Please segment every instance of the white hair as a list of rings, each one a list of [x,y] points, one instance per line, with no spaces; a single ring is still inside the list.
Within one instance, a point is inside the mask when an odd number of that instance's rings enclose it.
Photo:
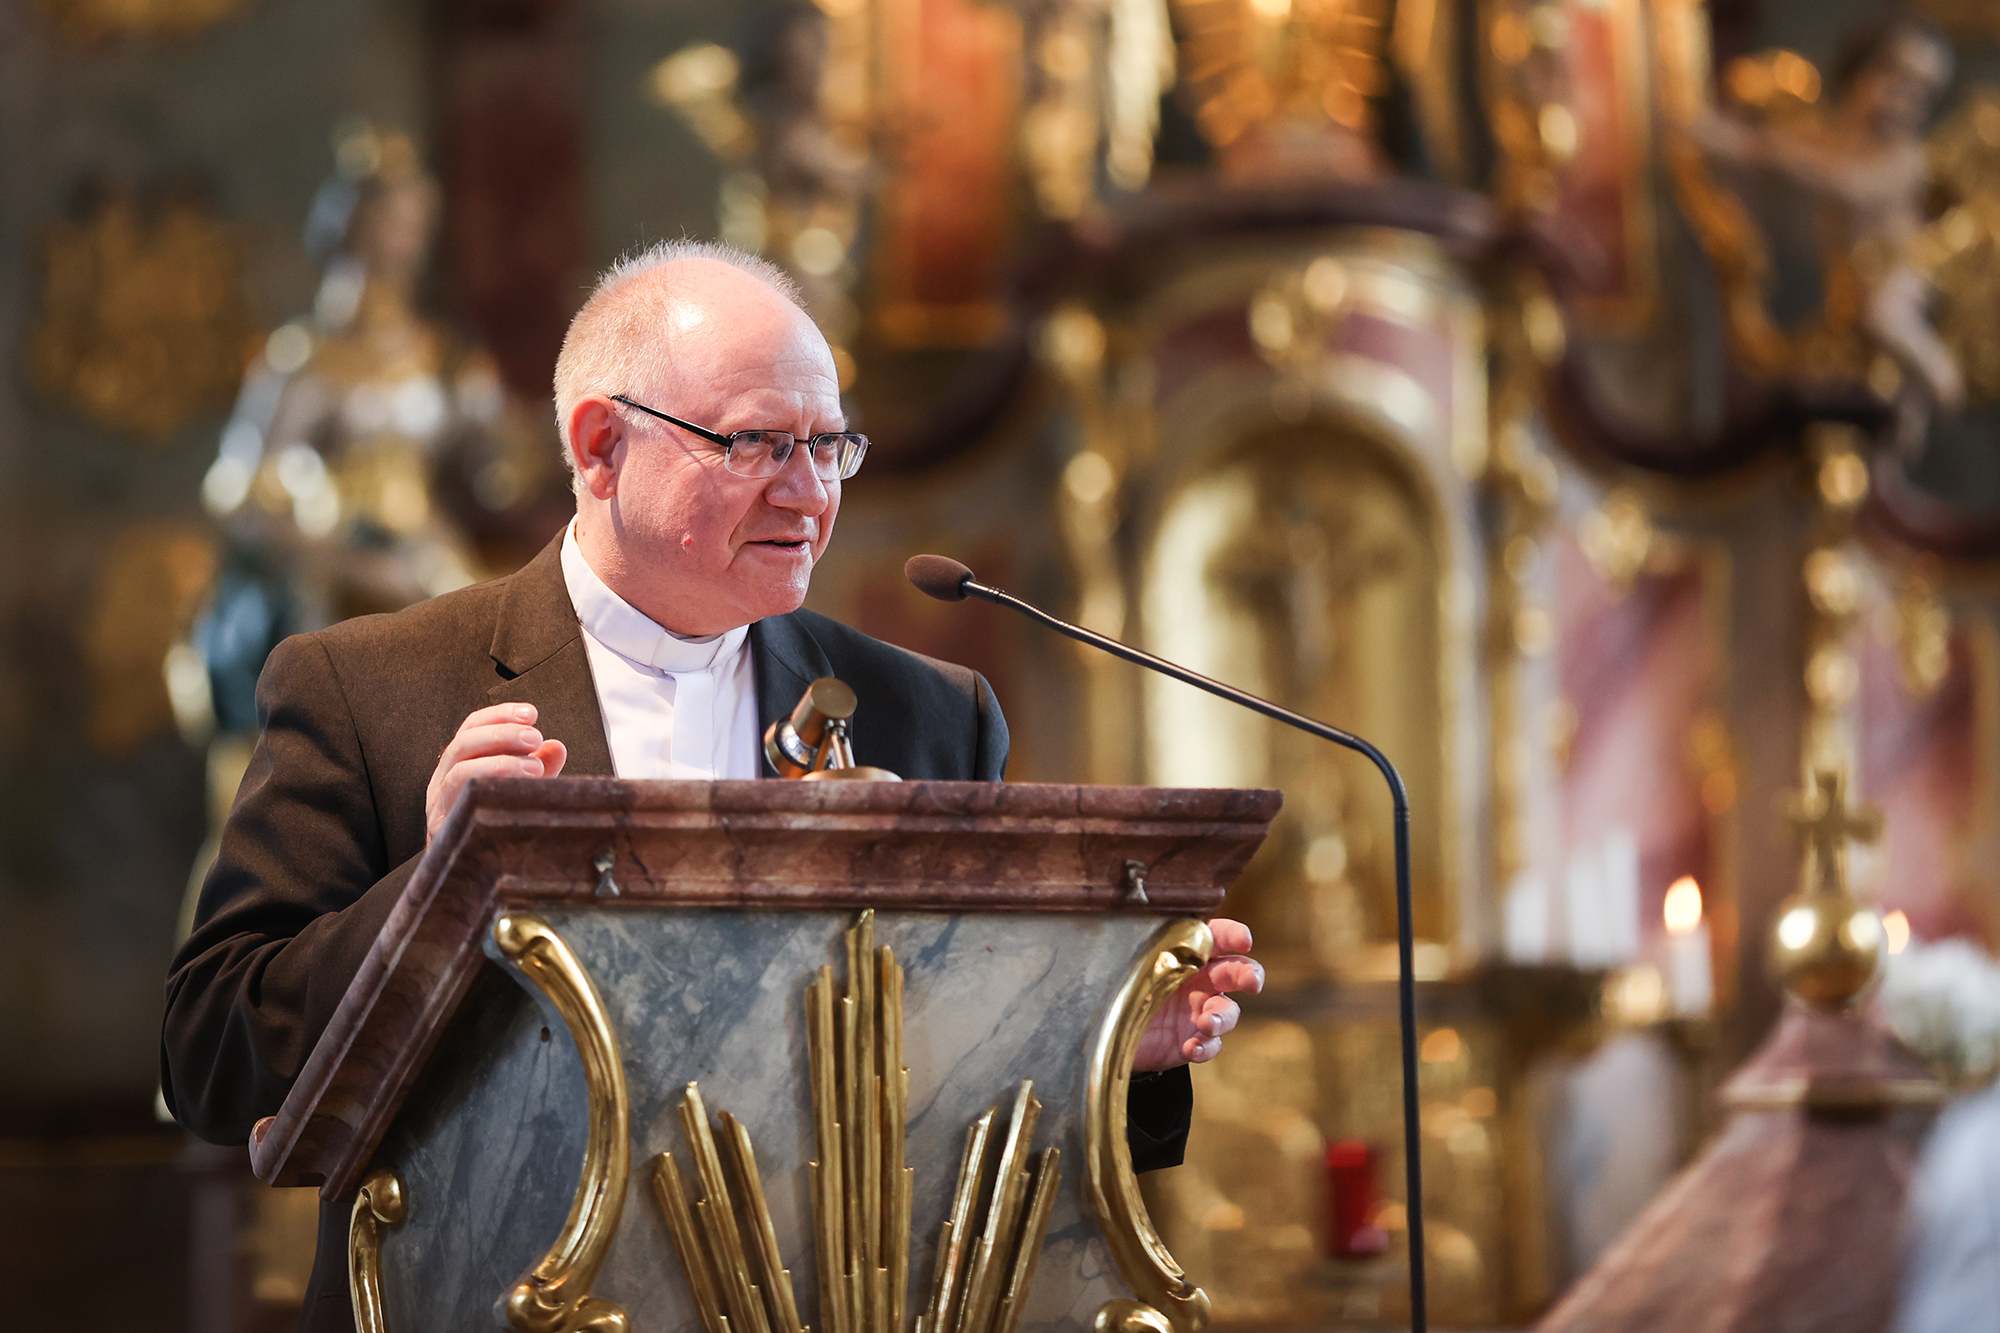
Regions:
[[[568,327],[554,370],[554,406],[562,457],[575,489],[580,483],[567,438],[568,419],[576,404],[587,396],[628,392],[657,364],[658,354],[653,334],[664,322],[666,294],[651,286],[633,288],[637,279],[669,264],[687,259],[705,259],[728,265],[749,275],[801,310],[806,309],[801,292],[794,279],[773,261],[721,242],[684,239],[662,241],[621,258],[603,273]]]

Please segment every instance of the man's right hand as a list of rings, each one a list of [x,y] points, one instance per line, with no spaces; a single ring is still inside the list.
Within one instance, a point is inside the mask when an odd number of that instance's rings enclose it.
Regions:
[[[426,801],[426,842],[433,838],[468,780],[477,777],[551,777],[560,773],[566,760],[566,748],[560,740],[545,738],[533,725],[539,715],[533,704],[509,703],[487,707],[469,715],[445,748],[428,785]]]

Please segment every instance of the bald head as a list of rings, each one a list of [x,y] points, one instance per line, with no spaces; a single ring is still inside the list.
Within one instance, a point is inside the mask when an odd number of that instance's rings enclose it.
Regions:
[[[576,467],[571,448],[571,419],[578,404],[588,397],[622,394],[650,403],[649,394],[669,396],[677,379],[714,367],[698,365],[728,351],[717,344],[725,322],[743,332],[753,323],[765,333],[792,334],[818,339],[793,280],[772,261],[717,242],[664,241],[607,269],[569,326],[556,365],[554,379],[555,414],[565,462],[575,480]]]
[[[840,500],[840,478],[821,476],[810,446],[779,455],[775,475],[748,464],[733,470],[733,436],[740,432],[784,432],[801,442],[845,429],[837,375],[827,342],[777,277],[739,253],[655,250],[609,274],[572,324],[555,376],[559,421],[577,500],[576,543],[593,570],[618,597],[673,633],[700,638],[799,607],[833,527]]]

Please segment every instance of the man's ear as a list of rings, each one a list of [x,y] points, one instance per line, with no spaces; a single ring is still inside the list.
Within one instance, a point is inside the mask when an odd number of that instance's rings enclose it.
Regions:
[[[616,493],[619,473],[624,457],[624,425],[606,400],[600,397],[586,397],[573,407],[567,423],[567,448],[585,489],[598,500],[606,500]]]

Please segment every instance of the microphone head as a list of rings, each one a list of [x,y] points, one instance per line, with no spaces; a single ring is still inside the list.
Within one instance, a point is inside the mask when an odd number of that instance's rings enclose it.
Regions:
[[[933,554],[920,554],[909,559],[905,566],[905,575],[919,590],[936,599],[947,601],[963,600],[969,595],[963,585],[974,577],[967,565],[944,556]]]

